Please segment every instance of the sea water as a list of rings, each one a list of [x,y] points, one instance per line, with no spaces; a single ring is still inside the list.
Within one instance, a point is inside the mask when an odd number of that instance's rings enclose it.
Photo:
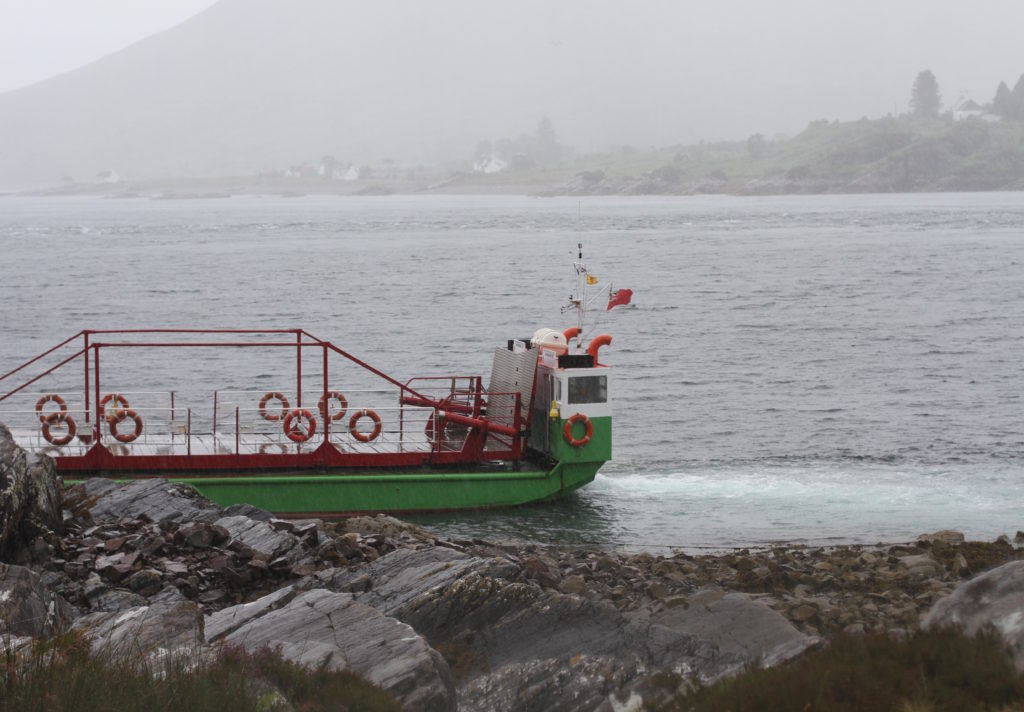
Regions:
[[[560,311],[573,286],[577,242],[599,284],[633,288],[635,308],[591,311],[589,332],[614,335],[601,358],[614,368],[614,456],[592,484],[562,503],[507,511],[421,517],[417,520],[447,535],[658,551],[720,549],[786,542],[822,543],[903,541],[939,528],[954,528],[984,540],[1024,528],[1024,198],[1020,193],[859,196],[534,198],[501,196],[257,197],[203,200],[104,199],[89,197],[0,197],[0,373],[84,328],[177,327],[306,328],[403,381],[416,375],[488,374],[492,348],[544,326],[562,329],[575,321]],[[190,356],[185,368],[149,351],[121,362],[122,376],[207,395],[215,388],[266,385],[242,382],[260,368],[211,356]],[[235,367],[238,383],[223,384],[224,367]],[[164,384],[176,364],[178,381]]]

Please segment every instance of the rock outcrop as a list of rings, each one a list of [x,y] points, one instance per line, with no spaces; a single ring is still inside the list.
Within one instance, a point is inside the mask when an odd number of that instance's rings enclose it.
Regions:
[[[298,592],[292,587],[287,587],[254,602],[222,610],[209,616],[206,623],[206,637],[209,642],[240,645],[252,652],[266,646],[279,650],[284,657],[309,667],[353,671],[390,692],[407,710],[437,712],[455,710],[455,693],[451,672],[443,657],[409,626],[355,600],[352,594],[338,593],[320,589]]]
[[[0,423],[0,561],[22,563],[34,558],[42,558],[47,552],[47,536],[60,531],[62,519],[61,489],[52,458],[30,456],[15,443],[7,427]]]
[[[37,638],[53,636],[67,627],[74,618],[75,612],[62,598],[51,591],[39,574],[27,568],[0,563],[0,638],[6,635]]]
[[[934,606],[922,623],[923,628],[954,625],[961,627],[971,636],[989,625],[999,633],[1014,652],[1014,662],[1018,669],[1024,671],[1024,561],[1018,560],[1002,565],[958,586],[949,597],[941,600]]]

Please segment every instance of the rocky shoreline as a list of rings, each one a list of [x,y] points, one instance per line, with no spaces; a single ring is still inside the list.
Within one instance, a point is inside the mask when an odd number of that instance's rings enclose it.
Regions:
[[[335,522],[283,520],[244,504],[222,510],[187,487],[152,479],[123,485],[97,478],[61,493],[50,460],[33,461],[17,448],[0,425],[0,562],[0,642],[12,651],[69,627],[83,632],[96,648],[120,649],[151,658],[176,654],[202,656],[219,645],[279,648],[284,656],[308,665],[353,670],[392,694],[408,710],[566,709],[637,709],[676,692],[664,686],[664,672],[709,682],[753,664],[779,665],[823,644],[832,636],[883,632],[902,637],[924,625],[974,620],[982,598],[1003,606],[997,616],[1024,613],[1024,553],[1005,537],[992,543],[966,542],[958,532],[937,532],[911,544],[817,548],[789,547],[711,555],[633,555],[502,542],[447,540],[388,516],[357,517]],[[1021,658],[1022,633],[1005,630],[1004,634]]]

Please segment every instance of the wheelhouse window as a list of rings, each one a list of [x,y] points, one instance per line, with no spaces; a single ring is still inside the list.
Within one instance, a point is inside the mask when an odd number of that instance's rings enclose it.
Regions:
[[[607,376],[580,376],[568,378],[568,404],[603,403],[607,401]]]

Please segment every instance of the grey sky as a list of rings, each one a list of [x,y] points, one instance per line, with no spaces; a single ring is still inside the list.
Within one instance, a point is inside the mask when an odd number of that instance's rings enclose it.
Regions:
[[[149,35],[171,27],[213,4],[216,0],[0,0],[0,92],[17,88],[76,68],[129,45]]]
[[[708,0],[702,3],[691,0],[519,0],[515,2],[442,0],[369,2],[328,0],[343,41],[345,25],[388,17],[395,30],[373,38],[367,57],[380,52],[406,59],[403,71],[413,77],[426,52],[442,55],[466,44],[476,53],[453,56],[436,71],[449,71],[452,97],[463,98],[494,82],[488,67],[501,67],[501,92],[512,97],[520,89],[530,97],[487,113],[493,102],[479,111],[487,119],[466,127],[479,138],[530,130],[540,116],[549,114],[560,134],[582,151],[620,143],[665,145],[692,141],[743,138],[753,132],[794,134],[817,118],[848,120],[905,112],[914,76],[925,67],[936,73],[946,108],[963,96],[987,103],[1002,79],[1012,85],[1024,70],[1020,28],[1024,26],[1024,1],[1020,0]],[[174,25],[214,3],[210,0],[0,0],[0,92],[69,70]],[[476,15],[472,44],[452,42],[467,14]],[[477,36],[484,13],[492,13],[498,42]],[[272,0],[247,0],[235,4],[252,16]],[[431,31],[441,39],[430,49],[425,39]],[[280,14],[292,11],[288,0],[280,0]]]

